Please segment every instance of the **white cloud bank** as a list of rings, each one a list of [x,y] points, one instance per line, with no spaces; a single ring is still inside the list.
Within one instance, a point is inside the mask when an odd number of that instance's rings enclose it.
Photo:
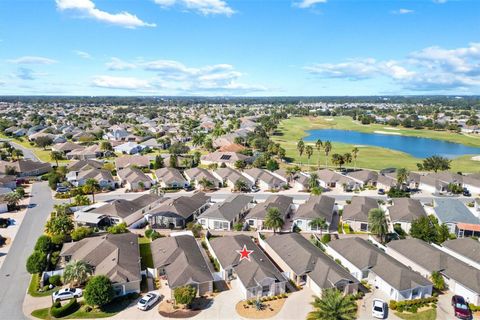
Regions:
[[[222,15],[231,16],[236,12],[226,3],[228,2],[221,0],[154,0],[155,3],[163,7],[171,7],[177,5],[188,10],[205,15]]]
[[[446,49],[436,46],[429,47],[409,54],[405,59],[383,61],[372,58],[361,59],[357,58],[338,63],[324,63],[311,65],[303,68],[312,75],[324,78],[340,78],[352,80],[362,80],[380,77],[385,77],[400,85],[405,89],[419,91],[440,91],[476,88],[480,88],[480,43],[471,43],[468,47],[453,49]]]
[[[303,1],[295,2],[294,5],[296,6],[303,9],[309,8],[314,6],[317,4],[321,3],[325,3],[328,1],[326,0],[301,0]]]
[[[103,75],[99,76],[93,77],[92,84],[97,87],[116,89],[134,90],[149,89],[152,87],[148,80],[131,77],[118,77]]]
[[[97,8],[93,1],[89,0],[56,0],[57,8],[62,11],[74,11],[78,13],[83,17],[87,17],[103,22],[128,28],[147,27],[154,27],[157,26],[153,23],[148,23],[143,21],[135,15],[124,11],[119,13],[111,13],[103,11]]]
[[[14,59],[8,60],[8,62],[15,64],[31,64],[48,65],[56,63],[58,61],[49,58],[37,56],[24,56]]]

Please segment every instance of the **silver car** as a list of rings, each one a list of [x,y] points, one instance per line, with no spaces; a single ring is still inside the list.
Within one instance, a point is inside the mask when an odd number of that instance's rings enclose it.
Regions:
[[[137,304],[137,308],[143,311],[145,311],[152,307],[159,299],[160,297],[160,295],[152,292],[149,292],[140,299]]]
[[[57,301],[66,300],[74,298],[78,298],[82,296],[83,292],[82,293],[82,289],[76,288],[65,288],[60,290],[53,293],[52,296],[53,301]]]

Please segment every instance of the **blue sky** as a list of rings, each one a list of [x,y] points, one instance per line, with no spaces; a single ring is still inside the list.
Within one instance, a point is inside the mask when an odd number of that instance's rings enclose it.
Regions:
[[[0,5],[0,95],[32,94],[59,95],[240,95],[256,96],[287,95],[386,95],[409,94],[480,94],[480,1],[430,0],[407,1],[401,0],[172,0],[1,0]]]

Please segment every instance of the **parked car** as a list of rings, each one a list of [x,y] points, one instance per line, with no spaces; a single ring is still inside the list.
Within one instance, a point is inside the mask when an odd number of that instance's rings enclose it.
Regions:
[[[375,318],[381,319],[385,319],[387,315],[387,313],[388,307],[386,302],[382,300],[378,299],[374,299],[373,301],[372,310],[372,316]]]
[[[82,297],[83,293],[82,289],[76,288],[65,288],[60,290],[53,293],[52,296],[53,301],[58,301]]]
[[[383,189],[378,189],[377,193],[379,194],[377,195],[385,195],[385,190]]]
[[[468,305],[465,301],[463,297],[458,295],[454,295],[452,298],[451,303],[454,310],[454,314],[456,318],[463,319],[470,319],[472,318],[472,314],[470,309]]]
[[[68,192],[69,190],[69,188],[64,186],[60,186],[56,188],[56,192],[61,193]]]
[[[255,193],[260,191],[260,189],[256,186],[255,185],[251,187],[251,192]]]
[[[470,197],[471,195],[470,191],[466,188],[464,188],[462,192],[463,196]]]
[[[159,299],[160,297],[161,296],[155,293],[149,292],[140,299],[137,304],[137,308],[143,311],[145,311],[152,307]]]

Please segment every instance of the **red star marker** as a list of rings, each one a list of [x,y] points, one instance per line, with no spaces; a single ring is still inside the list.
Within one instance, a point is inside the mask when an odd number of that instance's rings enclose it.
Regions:
[[[244,245],[242,250],[237,250],[236,252],[240,254],[240,261],[244,260],[242,259],[248,259],[246,260],[250,261],[250,254],[251,254],[255,251],[251,250],[248,250],[246,247],[246,245]]]

